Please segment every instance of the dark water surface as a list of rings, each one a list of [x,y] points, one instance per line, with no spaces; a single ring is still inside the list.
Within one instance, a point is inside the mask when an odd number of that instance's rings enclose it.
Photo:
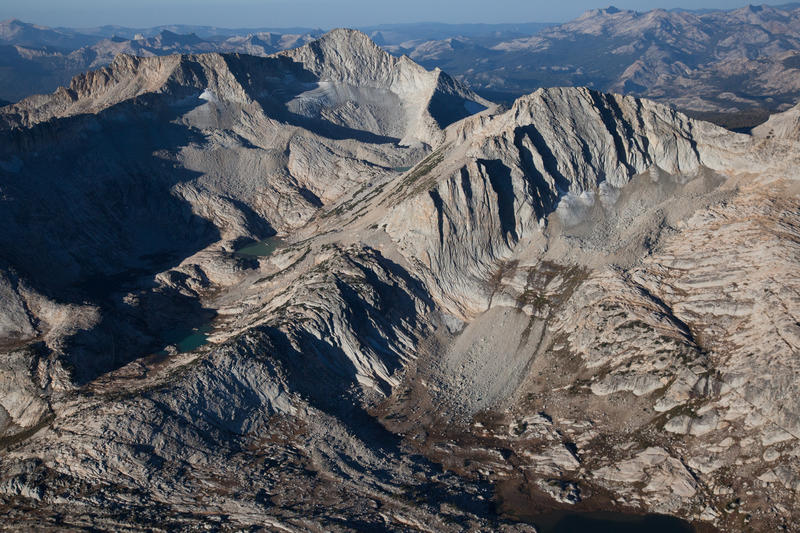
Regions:
[[[262,241],[248,244],[235,251],[235,253],[242,256],[255,257],[266,257],[270,255],[283,244],[281,239],[276,237],[272,237]]]
[[[211,324],[205,324],[198,327],[172,330],[165,333],[163,339],[167,345],[175,345],[180,353],[192,351],[206,344],[208,335],[212,329]]]
[[[578,513],[561,511],[543,515],[532,520],[537,527],[540,533],[694,533],[694,529],[690,524],[677,518],[660,515],[633,515],[611,512],[604,512]]]
[[[174,345],[180,353],[190,352],[204,346],[208,341],[208,335],[213,329],[211,323],[206,322],[198,323],[193,325],[165,331],[160,337],[165,346]],[[261,241],[247,244],[236,250],[235,254],[245,257],[267,257],[283,245],[283,241],[275,236]],[[154,355],[166,356],[168,351],[162,350]]]

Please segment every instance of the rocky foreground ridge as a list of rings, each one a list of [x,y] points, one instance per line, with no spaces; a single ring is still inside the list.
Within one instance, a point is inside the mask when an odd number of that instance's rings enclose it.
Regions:
[[[267,58],[219,54],[117,59],[111,67],[76,77],[70,87],[0,109],[0,250],[0,505],[10,527],[193,528],[199,526],[293,530],[459,530],[475,528],[531,531],[537,514],[554,508],[668,513],[720,531],[792,530],[800,488],[798,374],[800,340],[798,139],[794,109],[775,117],[749,135],[732,133],[650,101],[574,88],[540,90],[501,110],[445,75],[387,55],[357,31],[337,30],[314,43]],[[208,327],[209,343],[184,349],[171,340],[171,330]],[[242,243],[278,234],[279,249],[261,257],[236,254]]]

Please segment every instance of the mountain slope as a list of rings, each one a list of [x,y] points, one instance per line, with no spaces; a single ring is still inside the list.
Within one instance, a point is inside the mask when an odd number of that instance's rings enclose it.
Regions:
[[[401,65],[374,46],[364,51],[387,67],[382,82],[412,75],[404,86],[381,86],[373,80],[344,86],[288,57],[260,58],[220,54],[142,58],[119,56],[111,66],[76,77],[70,86],[50,95],[33,97],[3,109],[2,167],[5,208],[1,212],[3,260],[9,264],[9,276],[26,279],[28,289],[43,300],[74,304],[87,316],[79,329],[56,327],[58,321],[32,310],[26,326],[16,305],[6,308],[15,343],[44,341],[48,361],[44,374],[82,383],[164,345],[164,336],[209,319],[216,311],[205,308],[196,297],[219,282],[226,283],[257,262],[232,254],[244,241],[288,234],[305,223],[322,207],[330,205],[349,191],[374,185],[421,158],[428,150],[412,129],[421,126],[420,136],[431,141],[442,134],[428,110],[453,102],[461,107],[473,95],[456,83],[444,84],[440,73],[428,73],[406,61]],[[152,282],[152,276],[197,254],[202,262],[174,275],[166,287]],[[326,62],[331,72],[354,67],[367,56],[352,51]],[[404,123],[396,113],[397,101],[415,105]],[[338,86],[335,98],[309,96]],[[349,31],[338,36],[364,43],[364,37]],[[412,146],[400,145],[401,134]]]
[[[753,135],[772,138],[774,137],[796,141],[800,139],[800,108],[796,106],[784,112],[771,116],[765,123],[753,129]]]
[[[339,115],[344,119],[355,124],[385,123],[380,126],[384,132],[392,123],[399,122],[401,129],[396,134],[409,142],[416,138],[435,145],[441,138],[439,131],[456,121],[487,108],[490,104],[438,69],[429,73],[406,57],[396,58],[383,51],[364,34],[353,30],[335,30],[316,42],[304,47],[284,52],[279,56],[292,58],[323,80],[334,82],[334,87],[321,87],[325,96],[314,94],[315,99],[320,98],[338,103],[342,93],[356,81],[361,86],[387,90],[390,95],[398,95],[401,112],[399,116],[377,116],[371,113],[366,117],[356,110],[354,116]],[[298,107],[314,107],[303,100],[304,96],[310,99],[310,95],[299,95]],[[386,97],[380,93],[372,97],[361,96],[361,100],[382,100]],[[388,108],[396,105],[380,102],[381,106]]]
[[[78,77],[70,88],[3,109],[2,210],[2,320],[0,509],[25,527],[165,528],[267,528],[310,530],[530,530],[540,513],[560,509],[663,513],[724,530],[774,530],[797,522],[798,349],[797,318],[800,314],[798,144],[792,135],[738,134],[692,119],[658,103],[578,88],[545,89],[521,98],[505,110],[486,103],[444,75],[386,55],[359,33],[339,30],[304,48],[267,58],[215,54],[137,59],[121,56],[113,67]],[[275,230],[284,238],[275,250],[256,257],[232,253],[246,237],[268,237]],[[166,330],[178,325],[208,332],[208,340],[182,350]],[[488,108],[461,120],[442,111],[464,109],[465,100]]]
[[[6,44],[27,47],[47,47],[66,51],[70,51],[92,43],[96,39],[90,36],[81,34],[71,30],[60,30],[28,23],[15,19],[0,21],[0,42]]]

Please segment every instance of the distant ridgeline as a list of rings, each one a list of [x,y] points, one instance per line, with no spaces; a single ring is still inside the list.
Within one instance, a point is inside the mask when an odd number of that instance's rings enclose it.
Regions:
[[[800,93],[800,3],[781,6],[750,6],[734,10],[655,10],[642,13],[614,8],[592,10],[564,24],[532,23],[498,24],[449,24],[435,23],[389,24],[360,28],[376,42],[395,56],[406,55],[428,69],[440,67],[488,99],[505,104],[540,87],[578,86],[651,98],[734,129],[750,128],[770,112],[782,111],[794,104]],[[110,26],[88,29],[46,28],[11,19],[0,24],[0,71],[0,98],[15,101],[31,94],[51,92],[80,72],[109,64],[119,52],[134,55],[164,55],[177,53],[232,52],[263,56],[306,44],[323,34],[318,28],[277,28],[224,29],[206,26],[175,25],[141,29]]]

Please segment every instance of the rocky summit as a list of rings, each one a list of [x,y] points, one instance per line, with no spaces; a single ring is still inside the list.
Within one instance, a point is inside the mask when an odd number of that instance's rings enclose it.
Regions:
[[[494,105],[445,73],[390,55],[357,30],[335,30],[302,46],[263,57],[217,53],[147,57],[120,54],[110,65],[75,77],[68,86],[0,108],[0,510],[8,530],[244,530],[534,531],[548,514],[605,510],[627,515],[668,514],[701,531],[794,531],[800,518],[800,138],[797,107],[773,117],[748,135],[689,118],[662,103],[581,88],[542,88],[506,106]]]

